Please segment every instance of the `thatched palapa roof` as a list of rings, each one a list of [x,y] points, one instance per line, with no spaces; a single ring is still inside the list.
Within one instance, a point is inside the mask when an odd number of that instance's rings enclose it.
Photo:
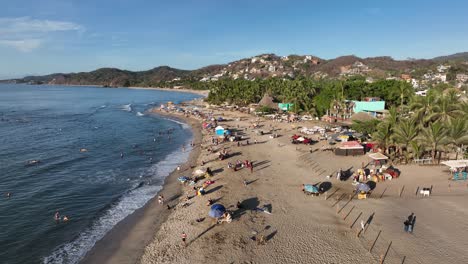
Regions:
[[[278,109],[278,107],[277,103],[274,103],[273,99],[274,98],[267,94],[264,94],[263,98],[260,100],[258,104],[261,106],[266,106],[274,109]]]

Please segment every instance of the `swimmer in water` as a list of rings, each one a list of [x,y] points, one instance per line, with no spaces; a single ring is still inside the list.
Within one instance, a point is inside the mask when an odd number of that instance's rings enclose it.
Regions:
[[[122,152],[120,155],[121,160],[124,156],[124,154]]]
[[[66,216],[64,216],[63,219],[64,222],[66,222],[70,219]]]
[[[56,211],[55,216],[54,214],[54,219],[55,221],[59,221],[60,219],[60,215],[59,211]]]
[[[6,196],[8,199],[11,197],[11,193],[9,192],[8,193],[7,191]]]

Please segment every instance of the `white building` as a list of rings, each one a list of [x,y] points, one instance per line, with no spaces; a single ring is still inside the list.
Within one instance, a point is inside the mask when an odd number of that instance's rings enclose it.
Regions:
[[[468,80],[468,74],[456,74],[456,80],[460,82],[467,82]]]
[[[449,69],[451,67],[448,65],[438,65],[437,67],[437,71],[440,73],[442,73]]]

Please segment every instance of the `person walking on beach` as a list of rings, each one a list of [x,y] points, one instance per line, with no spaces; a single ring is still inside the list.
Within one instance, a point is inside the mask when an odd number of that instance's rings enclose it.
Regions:
[[[183,231],[181,235],[182,241],[185,247],[187,246],[186,240],[187,238],[187,234],[184,232]]]
[[[158,195],[158,202],[161,206],[164,202],[164,197],[162,195]]]
[[[411,213],[411,214],[412,215],[408,216],[408,220],[407,220],[409,224],[408,227],[408,232],[411,233],[413,232],[415,222],[416,218],[417,217],[413,214],[415,213]]]
[[[254,165],[253,166],[253,161],[251,161],[249,162],[250,168],[250,172],[253,173],[253,169]]]

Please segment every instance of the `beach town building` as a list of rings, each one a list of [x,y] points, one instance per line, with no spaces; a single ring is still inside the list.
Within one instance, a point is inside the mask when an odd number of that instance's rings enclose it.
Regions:
[[[442,73],[448,70],[448,68],[449,70],[451,66],[449,65],[438,65],[437,67],[437,71],[440,73]]]
[[[412,79],[411,76],[412,75],[406,74],[401,74],[401,79],[407,81],[408,82]]]
[[[456,79],[458,82],[462,82],[463,83],[468,81],[468,74],[464,74],[464,73],[462,74],[456,74]]]
[[[373,116],[377,116],[377,112],[385,110],[385,101],[381,100],[380,98],[374,97],[367,97],[360,101],[352,101],[353,103],[353,113],[357,113],[364,112],[368,113]]]
[[[423,97],[427,95],[427,89],[425,90],[415,92],[415,95],[419,96],[423,96]]]

